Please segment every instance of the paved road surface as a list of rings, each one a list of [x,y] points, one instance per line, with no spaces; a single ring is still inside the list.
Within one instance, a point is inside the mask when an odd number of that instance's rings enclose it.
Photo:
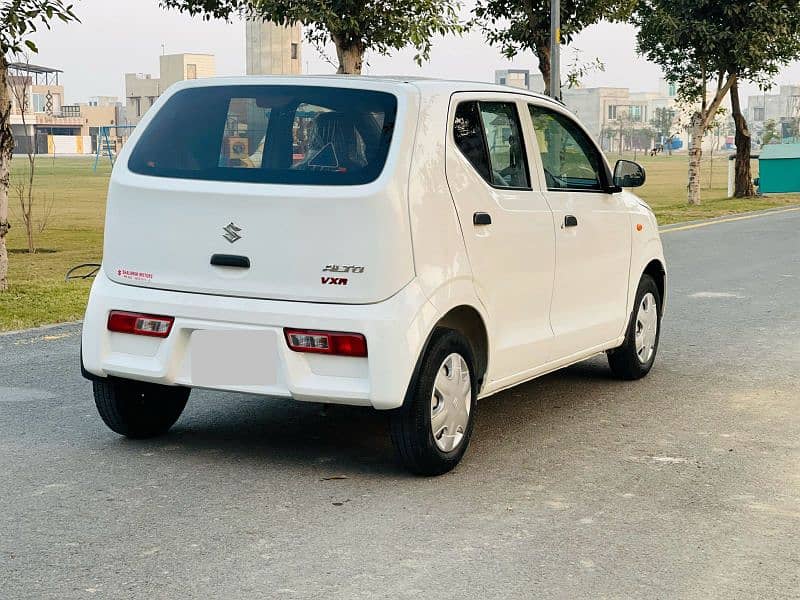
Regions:
[[[800,598],[800,212],[794,211],[665,234],[671,273],[671,296],[659,360],[649,379],[632,384],[611,380],[604,361],[598,358],[480,402],[475,437],[464,464],[439,480],[409,477],[394,464],[384,416],[367,410],[336,408],[323,415],[317,406],[214,393],[197,393],[171,435],[157,441],[129,442],[107,431],[96,416],[88,383],[77,373],[79,334],[75,325],[0,338],[0,597],[5,598],[691,598]]]

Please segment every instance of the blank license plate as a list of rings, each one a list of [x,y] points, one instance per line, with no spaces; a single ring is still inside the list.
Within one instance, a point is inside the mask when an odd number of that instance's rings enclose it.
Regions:
[[[191,335],[191,365],[192,383],[201,387],[220,386],[264,386],[273,385],[276,381],[277,341],[274,331],[225,331],[197,330]]]

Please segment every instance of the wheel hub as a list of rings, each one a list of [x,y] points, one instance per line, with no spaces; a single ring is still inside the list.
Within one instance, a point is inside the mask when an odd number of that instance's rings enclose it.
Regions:
[[[434,383],[431,399],[431,427],[434,440],[438,448],[444,452],[450,452],[461,444],[469,421],[472,395],[472,387],[469,369],[463,357],[455,352],[445,358],[438,371]]]
[[[654,354],[658,331],[658,312],[654,295],[648,292],[643,297],[640,303],[637,314],[635,328],[635,347],[638,358],[641,363],[645,364],[649,362]]]

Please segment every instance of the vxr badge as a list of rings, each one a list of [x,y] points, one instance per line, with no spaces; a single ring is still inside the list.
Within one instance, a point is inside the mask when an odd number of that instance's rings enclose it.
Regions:
[[[224,233],[222,237],[232,244],[241,239],[243,237],[237,233],[243,230],[238,227],[232,222],[223,228]]]

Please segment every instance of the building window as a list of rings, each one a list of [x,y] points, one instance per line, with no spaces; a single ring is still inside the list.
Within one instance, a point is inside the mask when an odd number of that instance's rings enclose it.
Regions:
[[[642,106],[630,106],[630,119],[635,122],[640,122],[642,119]]]
[[[617,117],[617,106],[615,105],[609,105],[608,108],[608,119],[611,120],[615,120]]]
[[[297,43],[291,43],[290,51],[291,53],[291,59],[295,60],[298,59],[299,44]]]
[[[509,73],[507,80],[507,83],[509,86],[523,89],[527,89],[526,74],[524,73]]]
[[[32,102],[33,112],[37,113],[41,113],[45,112],[47,101],[46,94],[32,93]]]
[[[765,109],[762,107],[755,107],[753,113],[753,120],[756,121],[764,121],[765,119]]]
[[[187,80],[192,80],[197,79],[197,64],[187,64],[186,69],[186,76]]]
[[[677,87],[675,83],[669,83],[668,86],[668,93],[669,97],[675,97],[677,93]]]

